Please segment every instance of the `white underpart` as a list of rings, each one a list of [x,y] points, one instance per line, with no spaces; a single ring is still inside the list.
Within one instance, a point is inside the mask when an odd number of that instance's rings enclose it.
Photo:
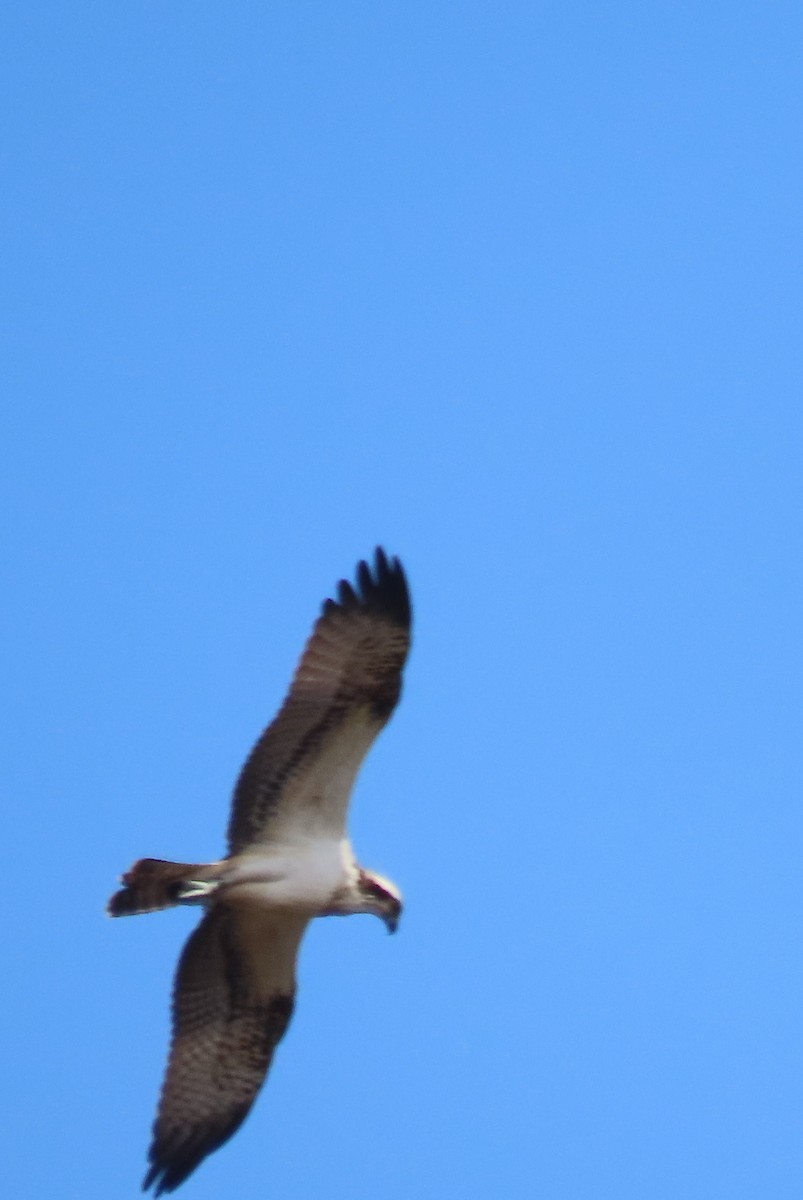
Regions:
[[[365,712],[359,711],[347,722],[332,732],[318,753],[284,785],[276,810],[267,821],[263,841],[249,848],[249,853],[263,848],[271,850],[282,843],[294,846],[313,840],[332,840],[338,843],[347,836],[346,825],[348,806],[358,771],[378,731],[377,723]]]
[[[359,871],[346,831],[346,814],[356,775],[377,732],[377,723],[367,711],[360,711],[330,734],[320,752],[286,782],[277,807],[266,824],[263,841],[258,839],[229,861],[221,886],[232,902],[241,902],[309,917],[328,912],[372,911],[372,906],[358,890]]]
[[[260,908],[289,911],[304,915],[313,916],[327,909],[336,894],[356,887],[358,872],[350,844],[346,838],[337,839],[321,837],[251,850],[231,859],[221,884],[232,901],[248,903]]]

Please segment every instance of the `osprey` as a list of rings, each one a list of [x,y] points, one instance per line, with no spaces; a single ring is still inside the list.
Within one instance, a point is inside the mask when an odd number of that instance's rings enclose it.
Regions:
[[[234,1134],[251,1108],[290,1019],[294,1004],[296,959],[303,934],[313,917],[373,912],[394,932],[403,907],[400,892],[390,881],[358,865],[346,832],[348,802],[357,773],[369,748],[395,708],[410,643],[411,607],[405,575],[399,560],[377,549],[372,569],[364,560],[357,565],[356,586],[340,581],[336,600],[326,599],[280,711],[256,743],[236,783],[228,832],[228,857],[200,865],[145,858],[133,864],[107,906],[112,917],[151,912],[182,904],[201,904],[206,911],[182,952],[175,979],[172,1006],[172,1041],[142,1190],[155,1186],[155,1196],[175,1190],[207,1156]]]

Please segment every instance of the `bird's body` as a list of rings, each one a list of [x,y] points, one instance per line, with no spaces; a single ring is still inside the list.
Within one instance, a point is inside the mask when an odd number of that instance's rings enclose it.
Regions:
[[[329,907],[337,894],[356,885],[358,873],[354,864],[354,856],[348,840],[328,837],[312,837],[285,844],[279,844],[269,850],[243,853],[232,858],[228,863],[221,877],[220,888],[233,902],[250,903],[263,907],[316,916]]]
[[[390,881],[358,865],[346,829],[348,803],[361,762],[398,701],[410,637],[410,602],[402,566],[377,550],[373,571],[363,561],[357,568],[357,588],[341,581],[337,601],[326,601],[281,710],[254,747],[235,788],[229,831],[229,856],[215,862],[198,864],[142,858],[122,877],[123,886],[108,902],[112,916],[131,915],[184,904],[202,905],[206,913],[184,948],[176,975],[173,1002],[173,1040],[150,1152],[151,1166],[143,1186],[154,1185],[157,1196],[178,1186],[210,1152],[230,1138],[248,1113],[293,1011],[296,957],[305,929],[314,917],[365,912],[380,916],[393,931],[401,911],[401,895]]]

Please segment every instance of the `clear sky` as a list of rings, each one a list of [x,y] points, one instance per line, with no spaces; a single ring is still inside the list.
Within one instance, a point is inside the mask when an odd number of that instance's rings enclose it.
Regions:
[[[9,1197],[110,1200],[137,1195],[167,1045],[170,978],[192,911],[112,922],[102,912],[119,872],[140,854],[198,860],[221,853],[231,786],[248,747],[277,706],[320,602],[378,542],[403,558],[414,590],[415,644],[402,705],[359,779],[351,829],[361,859],[401,884],[408,907],[396,938],[366,917],[318,922],[302,950],[298,1013],[247,1126],[183,1187],[185,1200],[240,1196],[468,1200],[799,1200],[803,1183],[803,938],[801,732],[803,21],[799,3],[364,1],[33,3],[7,6],[2,17],[4,386],[2,456],[5,742],[3,1189]]]

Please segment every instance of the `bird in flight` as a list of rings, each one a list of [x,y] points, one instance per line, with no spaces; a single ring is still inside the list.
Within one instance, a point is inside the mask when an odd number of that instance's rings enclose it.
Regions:
[[[374,913],[394,932],[402,910],[401,894],[392,882],[358,864],[346,831],[348,802],[361,762],[397,704],[410,641],[411,604],[403,567],[379,548],[372,563],[359,562],[354,585],[340,581],[336,600],[326,599],[278,715],[257,741],[236,782],[228,831],[228,856],[216,862],[197,864],[140,858],[121,879],[123,886],[109,899],[108,912],[114,917],[150,912],[184,904],[202,905],[205,913],[183,949],[176,973],[172,1005],[172,1039],[143,1186],[158,1195],[175,1190],[205,1158],[233,1135],[249,1112],[293,1013],[296,963],[301,940],[310,921],[317,916]]]

